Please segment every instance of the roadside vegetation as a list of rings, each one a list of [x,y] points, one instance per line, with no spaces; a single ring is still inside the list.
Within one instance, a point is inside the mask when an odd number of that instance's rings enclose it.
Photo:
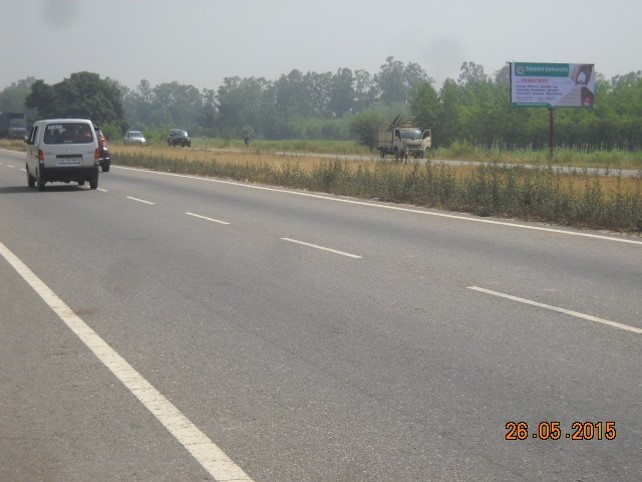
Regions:
[[[563,172],[561,168],[542,164],[537,167],[537,159],[531,159],[528,167],[489,161],[478,165],[450,166],[438,160],[429,160],[424,163],[396,163],[389,160],[347,160],[338,154],[331,158],[308,153],[279,153],[261,150],[255,146],[246,149],[230,145],[220,149],[173,149],[157,147],[116,147],[113,156],[116,164],[167,172],[208,176],[360,198],[471,213],[480,216],[490,216],[547,222],[583,228],[602,229],[639,234],[642,229],[642,175],[627,177],[616,174],[605,178],[587,168],[572,174]]]
[[[564,109],[512,108],[509,99],[510,84],[508,64],[490,76],[475,62],[463,62],[458,79],[446,79],[440,88],[420,65],[387,57],[377,73],[341,68],[334,72],[303,72],[295,69],[277,79],[225,77],[221,85],[203,89],[172,82],[153,86],[144,78],[134,90],[92,72],[78,72],[53,85],[29,76],[0,91],[0,111],[25,113],[29,122],[45,117],[80,117],[92,119],[109,138],[114,164],[217,177],[472,213],[477,215],[518,218],[572,226],[640,233],[642,226],[640,183],[642,172],[642,70],[607,79],[597,73],[595,105],[591,108]],[[377,159],[376,134],[398,114],[413,118],[417,127],[431,129],[433,146],[427,162],[403,164]],[[187,129],[193,140],[192,149],[168,148],[165,140],[171,128]],[[126,129],[143,130],[149,144],[144,147],[124,147],[121,140]],[[554,118],[554,156],[549,155],[549,120]],[[444,163],[448,160],[473,161],[481,164],[457,166]],[[0,144],[23,151],[21,141]],[[606,169],[610,175],[601,177],[596,169]],[[252,139],[249,146],[244,146],[244,138]]]
[[[489,216],[545,222],[582,228],[603,229],[640,235],[642,231],[642,155],[628,151],[588,152],[561,150],[556,153],[556,162],[549,164],[548,152],[540,151],[507,152],[458,146],[434,151],[426,162],[395,163],[390,159],[382,161],[376,155],[353,142],[271,141],[256,142],[245,148],[242,141],[197,139],[193,148],[169,148],[159,141],[147,146],[123,146],[119,140],[111,143],[113,164],[167,172],[208,176],[387,202],[402,203]],[[0,147],[24,151],[23,141],[0,140]],[[477,165],[453,166],[443,163],[448,159],[462,159],[481,162]],[[637,170],[637,176],[622,176],[621,169]],[[609,168],[610,176],[600,176],[595,168]],[[581,168],[570,174],[561,168],[570,167]]]

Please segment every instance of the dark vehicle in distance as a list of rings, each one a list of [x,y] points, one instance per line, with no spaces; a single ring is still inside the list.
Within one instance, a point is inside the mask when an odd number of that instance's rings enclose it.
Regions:
[[[109,151],[107,138],[98,126],[94,126],[95,131],[98,142],[99,156],[98,160],[102,172],[109,172],[111,163],[110,153]]]
[[[0,137],[5,138],[24,139],[27,133],[25,117],[23,113],[12,113],[8,112],[4,113],[0,112]]]
[[[191,147],[191,139],[186,131],[181,129],[171,129],[167,138],[168,145],[171,147],[174,147],[179,145],[183,147]]]

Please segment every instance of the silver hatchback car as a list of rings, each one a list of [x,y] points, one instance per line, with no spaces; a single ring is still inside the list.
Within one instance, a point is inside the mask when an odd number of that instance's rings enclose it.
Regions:
[[[146,140],[143,133],[141,131],[133,130],[128,130],[125,135],[124,140],[124,145],[133,144],[144,145],[146,144]]]

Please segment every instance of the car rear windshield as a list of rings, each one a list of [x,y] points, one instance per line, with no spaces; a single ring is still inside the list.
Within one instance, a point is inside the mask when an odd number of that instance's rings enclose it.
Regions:
[[[58,123],[54,124],[48,124],[45,129],[44,138],[44,143],[49,145],[64,144],[89,144],[93,142],[92,130],[90,125],[83,123]]]

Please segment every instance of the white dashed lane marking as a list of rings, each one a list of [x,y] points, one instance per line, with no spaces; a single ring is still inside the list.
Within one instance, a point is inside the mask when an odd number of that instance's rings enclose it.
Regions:
[[[612,327],[638,334],[642,334],[642,329],[621,323],[578,312],[538,302],[495,291],[475,286],[470,286],[469,289],[518,302],[557,312]]]

